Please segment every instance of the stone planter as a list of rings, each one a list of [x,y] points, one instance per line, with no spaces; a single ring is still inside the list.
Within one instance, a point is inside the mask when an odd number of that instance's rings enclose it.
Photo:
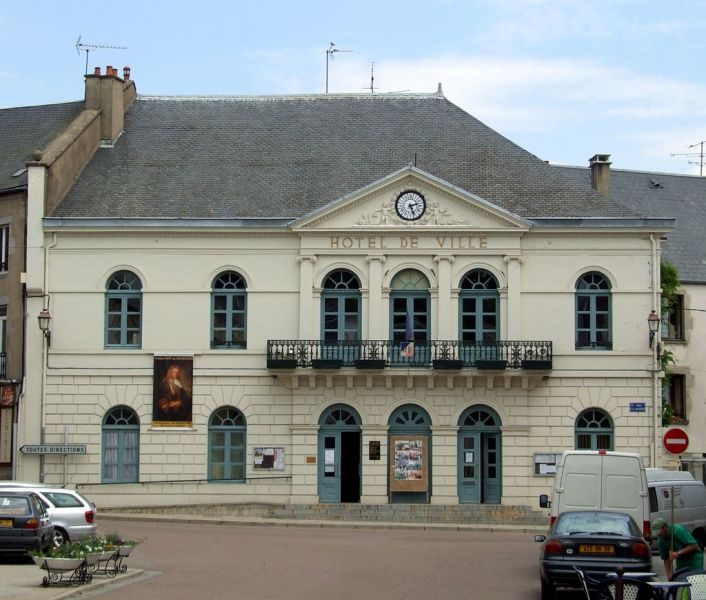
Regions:
[[[54,571],[73,571],[79,568],[84,562],[85,558],[65,558],[43,557],[43,563],[39,565],[42,568],[46,567],[47,570]]]
[[[118,556],[121,557],[128,557],[134,548],[134,546],[130,545],[124,545],[118,547]]]

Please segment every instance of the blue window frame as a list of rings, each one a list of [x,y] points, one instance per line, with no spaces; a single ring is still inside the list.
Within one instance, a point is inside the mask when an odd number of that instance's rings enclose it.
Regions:
[[[461,282],[460,302],[459,335],[461,341],[477,343],[496,343],[499,337],[499,301],[498,282],[492,273],[483,269],[474,269],[464,276]]]
[[[361,331],[361,305],[360,282],[354,273],[344,269],[340,269],[332,272],[324,279],[321,306],[322,313],[321,324],[321,338],[325,341],[344,341],[360,339]]]
[[[614,436],[614,431],[612,422],[608,414],[600,409],[591,408],[584,411],[577,417],[575,425],[575,448],[578,450],[613,450]]]
[[[135,411],[128,407],[119,406],[110,410],[104,417],[102,428],[102,483],[114,483],[139,482],[139,419]]]
[[[105,343],[106,347],[114,347],[137,348],[141,347],[142,321],[142,284],[138,276],[129,271],[121,270],[112,275],[107,284],[106,299],[106,310]]]
[[[231,481],[244,482],[246,477],[245,461],[246,453],[246,423],[243,414],[237,409],[230,406],[218,408],[211,416],[208,429],[208,480],[213,481]]]
[[[247,345],[246,325],[247,321],[247,303],[246,282],[240,274],[232,271],[227,271],[219,275],[214,279],[212,289],[212,327],[211,348],[236,348],[245,349]]]
[[[611,288],[609,280],[599,272],[588,272],[579,279],[576,286],[576,349],[599,349],[608,350],[612,349],[612,343]]]
[[[420,272],[409,269],[397,274],[391,282],[390,305],[390,335],[392,340],[396,342],[407,341],[407,331],[408,319],[410,320],[413,341],[418,345],[430,339],[430,307],[429,280]]]

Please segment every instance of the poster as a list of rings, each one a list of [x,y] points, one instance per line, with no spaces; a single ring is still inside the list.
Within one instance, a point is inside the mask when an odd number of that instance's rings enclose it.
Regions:
[[[429,483],[428,444],[428,436],[391,436],[390,467],[390,492],[427,492]]]
[[[395,442],[395,480],[421,480],[423,477],[423,459],[422,455],[423,451],[423,444],[422,440],[399,440]]]
[[[5,407],[13,407],[16,403],[16,388],[14,384],[9,385],[4,385],[0,386],[0,406]]]
[[[153,415],[152,423],[154,427],[190,427],[192,423],[193,356],[154,356]]]
[[[257,447],[253,449],[253,465],[255,469],[260,469],[285,470],[285,452],[284,448],[262,447]]]

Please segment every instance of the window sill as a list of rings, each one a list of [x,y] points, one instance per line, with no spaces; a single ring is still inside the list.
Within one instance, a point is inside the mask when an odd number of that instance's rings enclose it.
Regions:
[[[678,425],[689,425],[689,420],[685,418],[677,416],[674,416],[670,418],[663,421],[663,426]]]

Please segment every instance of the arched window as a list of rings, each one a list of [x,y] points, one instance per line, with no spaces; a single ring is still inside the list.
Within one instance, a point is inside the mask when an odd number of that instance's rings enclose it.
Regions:
[[[612,450],[614,445],[614,438],[613,425],[611,420],[607,413],[599,409],[592,408],[584,411],[580,414],[576,420],[575,427],[575,447],[579,450]]]
[[[104,418],[102,428],[102,482],[107,483],[139,482],[139,419],[134,410],[125,406],[118,406],[107,412]]]
[[[227,406],[217,409],[211,416],[208,428],[208,479],[212,481],[224,480],[245,482],[246,436],[246,423],[243,414],[234,407]]]
[[[408,269],[402,271],[395,276],[391,282],[390,309],[391,336],[393,341],[398,342],[409,341],[409,333],[417,345],[429,339],[430,335],[430,295],[429,291],[430,285],[428,279],[419,271]]]
[[[338,404],[331,407],[323,414],[319,420],[319,425],[326,427],[342,427],[344,428],[351,427],[359,428],[361,420],[357,413],[351,408],[342,404]]]
[[[461,341],[475,343],[496,343],[499,337],[499,300],[498,283],[493,274],[484,269],[474,269],[465,275],[461,281],[460,304],[459,334]]]
[[[239,348],[243,349],[247,347],[246,326],[247,306],[246,283],[243,277],[234,271],[227,271],[219,275],[214,279],[212,287],[212,335],[211,348]]]
[[[611,320],[611,286],[609,280],[599,272],[589,272],[578,279],[576,286],[576,349],[612,349]]]
[[[121,270],[112,275],[107,284],[106,298],[105,346],[116,347],[137,348],[141,347],[142,305],[142,283],[137,275],[127,270]]]
[[[323,341],[340,341],[360,339],[361,331],[361,305],[360,282],[354,273],[344,269],[339,269],[328,274],[323,283],[322,302],[321,335]]]

